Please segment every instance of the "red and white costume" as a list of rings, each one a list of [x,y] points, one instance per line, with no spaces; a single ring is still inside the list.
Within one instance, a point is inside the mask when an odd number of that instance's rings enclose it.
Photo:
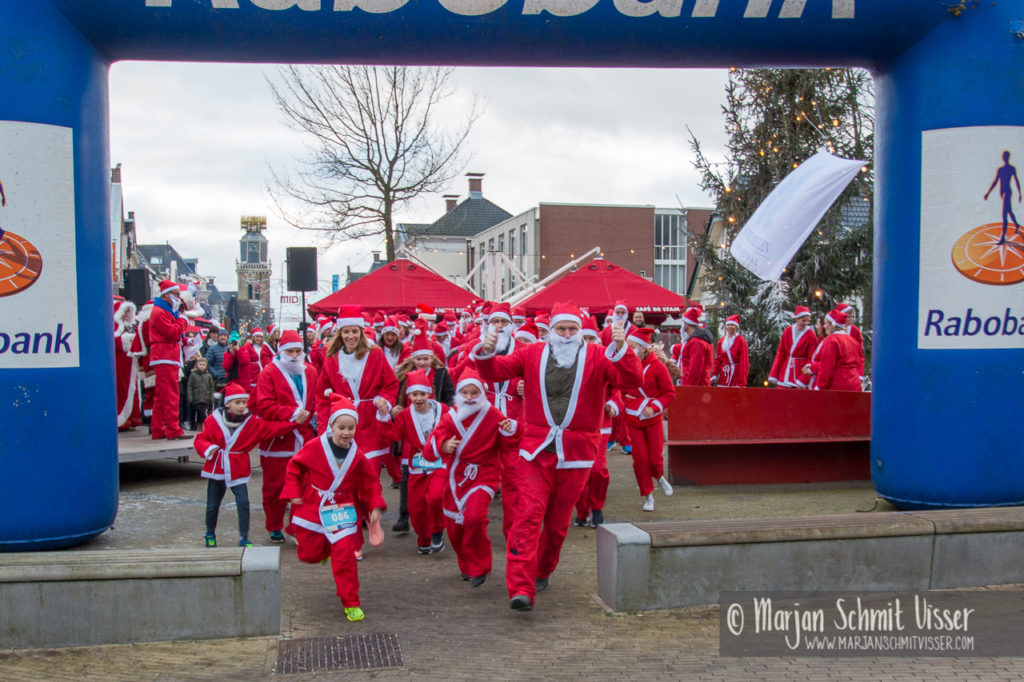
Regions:
[[[141,424],[141,401],[139,393],[139,375],[138,360],[131,352],[137,335],[127,330],[136,312],[136,306],[129,301],[120,301],[115,304],[114,319],[115,323],[114,340],[117,406],[117,424],[119,429],[126,430]]]
[[[664,440],[663,416],[668,406],[674,400],[675,392],[668,370],[653,353],[649,352],[641,362],[643,370],[643,384],[635,388],[625,389],[623,393],[632,449],[633,468],[641,497],[646,497],[653,492],[653,482],[664,476],[663,452]],[[650,348],[651,330],[647,328],[640,328],[630,338],[631,342]],[[650,417],[643,415],[645,408],[649,408],[654,412]]]
[[[329,557],[338,595],[345,608],[360,606],[357,562],[355,554],[363,544],[359,523],[330,533],[321,523],[320,509],[328,505],[354,505],[361,522],[372,509],[386,509],[379,480],[379,471],[367,460],[354,439],[343,462],[339,465],[329,442],[329,432],[324,434],[306,443],[295,456],[289,460],[282,498],[288,500],[302,498],[302,504],[293,509],[292,523],[297,541],[296,558],[306,563],[317,563]]]
[[[513,423],[513,430],[506,432],[498,430],[505,417],[481,397],[484,407],[464,420],[460,420],[454,410],[447,411],[431,435],[425,458],[431,460],[442,459],[445,463],[447,484],[444,491],[443,513],[447,521],[448,536],[456,553],[461,573],[471,577],[487,576],[491,571],[492,563],[491,543],[487,531],[489,506],[501,483],[500,437],[515,437],[518,432],[518,424]],[[443,442],[454,437],[461,441],[451,455],[442,452]],[[475,372],[468,371],[469,378],[475,376]],[[468,379],[464,379],[458,386],[463,386]],[[482,389],[482,383],[477,379],[478,387]]]
[[[582,523],[592,512],[603,510],[607,497],[607,493],[610,482],[610,475],[607,465],[607,448],[612,435],[614,425],[617,419],[624,414],[624,406],[621,391],[617,388],[607,384],[606,407],[594,465],[590,470],[587,482],[576,503],[576,516]]]
[[[800,331],[795,324],[785,329],[780,340],[776,356],[769,377],[769,381],[785,387],[794,388],[808,388],[806,377],[802,371],[804,366],[808,363],[818,344],[818,338],[809,325]],[[809,309],[798,305],[794,317],[810,316]]]
[[[186,317],[172,311],[164,299],[157,297],[146,326],[147,342],[149,349],[149,365],[155,373],[154,399],[151,429],[153,439],[176,438],[184,433],[178,421],[180,396],[179,389],[179,373],[181,366],[181,338],[188,324]],[[179,286],[165,280],[161,284],[161,296],[171,292],[180,292]]]
[[[532,604],[537,578],[547,578],[555,569],[570,522],[573,507],[587,481],[589,471],[596,459],[604,416],[605,386],[610,384],[626,388],[642,384],[642,369],[636,356],[625,343],[615,354],[612,347],[603,349],[593,344],[583,344],[577,353],[574,379],[564,419],[555,423],[548,402],[547,371],[551,352],[549,343],[537,343],[524,347],[505,357],[481,356],[479,346],[473,351],[480,373],[488,382],[523,377],[525,390],[519,469],[519,508],[507,544],[506,584],[510,596],[528,595]],[[553,326],[563,319],[572,319],[580,325],[582,316],[574,305],[557,304],[550,321]]]
[[[718,387],[745,387],[748,381],[749,367],[748,346],[744,337],[739,334],[739,316],[733,315],[728,318],[726,325],[726,334],[718,340],[713,371]],[[729,335],[729,327],[732,323],[736,325],[736,334]]]
[[[250,415],[238,426],[233,429],[226,422],[223,409],[217,409],[204,422],[202,431],[195,437],[194,448],[205,460],[201,476],[205,478],[224,481],[228,488],[248,482],[251,476],[251,469],[249,453],[262,441],[290,431],[295,425],[285,421],[266,421],[254,415]]]
[[[303,424],[295,424],[293,429],[275,438],[266,440],[259,444],[260,459],[263,474],[262,493],[266,529],[271,532],[282,530],[287,504],[281,497],[288,461],[306,443],[317,437],[312,426],[312,418],[316,411],[315,389],[316,383],[316,372],[310,365],[304,365],[303,373],[294,377],[275,359],[262,372],[258,381],[258,389],[253,411],[263,419],[294,422],[303,409],[310,414]],[[289,339],[289,334],[294,334],[297,346],[302,348],[296,332],[285,332],[284,339]]]
[[[845,327],[846,315],[837,309],[830,312],[828,316],[835,326],[834,330],[823,339],[815,351],[810,366],[813,377],[813,389],[818,390],[862,391],[863,358],[860,345],[851,336]]]

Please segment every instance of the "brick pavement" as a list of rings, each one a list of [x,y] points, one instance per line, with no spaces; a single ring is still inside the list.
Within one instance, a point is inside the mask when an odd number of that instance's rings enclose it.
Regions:
[[[509,610],[503,582],[504,558],[500,529],[500,503],[494,503],[490,530],[495,549],[495,574],[476,590],[461,580],[450,548],[438,555],[417,556],[413,536],[387,533],[383,547],[369,549],[360,569],[366,622],[346,623],[327,566],[297,563],[290,543],[282,552],[282,637],[305,637],[380,632],[398,633],[407,667],[402,669],[291,675],[277,679],[407,679],[482,680],[486,679],[799,680],[1024,680],[1024,661],[1013,659],[923,659],[877,658],[816,659],[718,658],[718,608],[705,607],[625,614],[608,614],[597,601],[594,531],[572,527],[551,586],[538,597],[536,611],[522,615]],[[4,680],[239,680],[274,679],[277,638],[150,643],[0,653],[0,677]],[[869,483],[679,488],[671,499],[656,493],[656,512],[642,514],[627,456],[610,456],[613,483],[605,517],[610,521],[843,513],[870,508],[875,500]],[[199,465],[159,461],[123,465],[121,505],[116,527],[80,549],[170,547],[201,547],[206,484],[198,478]],[[259,469],[249,487],[254,509],[252,539],[266,545],[259,502]],[[224,544],[236,540],[234,505],[224,504],[218,535]],[[384,519],[389,528],[397,505],[397,491],[384,490],[392,509]]]

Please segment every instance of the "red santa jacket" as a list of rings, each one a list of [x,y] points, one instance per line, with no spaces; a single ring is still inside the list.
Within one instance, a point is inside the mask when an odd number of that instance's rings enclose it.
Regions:
[[[374,346],[363,358],[359,384],[355,391],[341,372],[338,355],[326,357],[318,377],[316,395],[317,401],[318,431],[322,433],[327,429],[330,410],[330,394],[336,390],[352,400],[359,416],[359,425],[360,440],[363,444],[363,454],[368,458],[378,457],[390,452],[387,439],[389,417],[380,418],[374,402],[377,397],[384,398],[390,411],[397,399],[399,383],[396,376],[380,348]]]
[[[863,368],[863,361],[858,343],[846,332],[837,330],[825,337],[819,346],[810,365],[814,378],[814,390],[833,390],[862,391],[862,386],[860,378]]]
[[[266,421],[254,415],[250,415],[244,422],[233,430],[228,426],[224,416],[223,407],[214,411],[204,422],[202,431],[195,436],[194,448],[205,460],[201,476],[216,480],[224,480],[227,486],[231,487],[247,482],[251,474],[249,453],[262,441],[282,434],[294,428],[293,424],[287,421],[277,422]]]
[[[149,318],[144,326],[145,331],[148,335],[146,340],[149,348],[149,362],[150,366],[161,364],[171,364],[181,367],[181,340],[188,323],[187,319],[182,316],[175,317],[175,315],[159,305],[155,304]]]
[[[331,543],[358,532],[360,527],[359,523],[336,532],[328,532],[321,523],[320,509],[328,505],[339,504],[354,504],[361,520],[373,509],[386,509],[387,505],[383,498],[379,477],[354,440],[343,463],[339,466],[328,441],[329,437],[326,433],[308,442],[288,462],[285,481],[281,495],[282,500],[302,499],[302,504],[292,508],[292,523],[312,531],[324,534]]]
[[[402,443],[401,463],[409,467],[409,474],[431,473],[436,470],[422,470],[414,467],[410,464],[415,456],[423,453],[429,442],[429,432],[425,438],[416,420],[414,413],[415,407],[411,404],[394,418],[389,426],[388,437],[389,441]],[[433,422],[427,425],[431,427],[431,433],[436,429],[442,418],[450,409],[447,405],[432,399],[428,401],[437,408],[434,414]]]
[[[262,456],[275,457],[291,457],[307,442],[314,439],[316,435],[312,427],[312,419],[316,412],[315,388],[316,384],[316,371],[307,364],[301,377],[302,386],[301,390],[292,378],[276,361],[271,361],[260,375],[257,384],[256,400],[252,403],[257,415],[266,420],[294,422],[300,411],[305,410],[309,412],[309,419],[302,424],[295,424],[292,430],[276,438],[260,442],[259,451]]]
[[[473,351],[480,374],[486,381],[500,381],[522,376],[525,384],[522,439],[520,443],[520,456],[531,461],[543,450],[553,443],[557,458],[557,468],[590,468],[594,461],[604,418],[606,383],[626,390],[640,386],[643,381],[642,367],[638,358],[626,344],[613,354],[613,347],[603,348],[595,344],[583,344],[577,357],[575,384],[565,417],[561,424],[555,424],[549,410],[546,386],[546,372],[550,352],[548,343],[534,343],[517,350],[510,356],[479,356],[479,347]]]
[[[599,337],[601,345],[606,347],[611,344],[612,331],[614,324],[612,324],[602,328],[599,333]],[[624,326],[624,332],[628,335],[631,330],[635,327],[628,319]]]
[[[641,386],[623,391],[627,421],[631,426],[644,427],[661,423],[664,412],[674,399],[675,391],[668,370],[652,351],[641,361],[644,380]],[[650,417],[644,417],[642,413],[649,406],[655,413]]]
[[[746,387],[748,379],[749,369],[748,347],[745,338],[738,333],[732,338],[731,347],[726,347],[728,336],[723,336],[717,343],[717,351],[715,357],[713,374],[717,379],[717,385],[721,387]]]
[[[818,344],[818,338],[808,325],[802,332],[797,332],[796,326],[792,325],[785,330],[780,340],[776,356],[768,379],[785,387],[797,387],[806,388],[805,376],[802,372],[803,366],[807,364]]]
[[[260,346],[260,363],[261,371],[267,368],[273,361],[276,355],[276,353],[266,341]]]
[[[239,350],[236,354],[236,360],[239,364],[238,384],[250,388],[250,394],[255,389],[261,369],[260,358],[260,352],[255,349],[251,342],[247,342]],[[245,383],[243,372],[247,375],[248,383]]]
[[[688,386],[710,386],[710,378],[714,360],[714,353],[710,334],[705,328],[697,327],[684,344],[682,352],[682,363],[680,367],[682,371],[681,385]]]
[[[395,342],[396,349],[391,349],[383,344],[379,344],[378,346],[384,354],[387,359],[390,366],[394,369],[403,361],[410,356],[411,350],[408,344],[397,341]]]
[[[502,414],[509,418],[517,420],[521,418],[523,399],[518,393],[518,386],[522,378],[516,377],[502,381],[486,381],[485,385],[488,399]],[[457,385],[462,373],[468,368],[477,369],[476,362],[468,351],[464,358],[452,372],[453,382]],[[511,339],[509,351],[504,355],[510,355],[520,348],[529,345],[515,339]]]

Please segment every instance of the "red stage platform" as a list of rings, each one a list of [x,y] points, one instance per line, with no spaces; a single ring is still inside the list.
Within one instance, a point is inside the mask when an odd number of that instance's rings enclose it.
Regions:
[[[763,388],[676,387],[676,396],[668,411],[669,480],[677,485],[792,483],[870,479],[870,393]]]

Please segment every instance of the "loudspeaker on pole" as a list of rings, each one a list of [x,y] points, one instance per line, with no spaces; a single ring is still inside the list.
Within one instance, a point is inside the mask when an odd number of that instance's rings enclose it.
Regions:
[[[318,290],[317,281],[317,249],[313,247],[288,247],[286,251],[287,269],[287,290],[292,291],[314,291]]]

